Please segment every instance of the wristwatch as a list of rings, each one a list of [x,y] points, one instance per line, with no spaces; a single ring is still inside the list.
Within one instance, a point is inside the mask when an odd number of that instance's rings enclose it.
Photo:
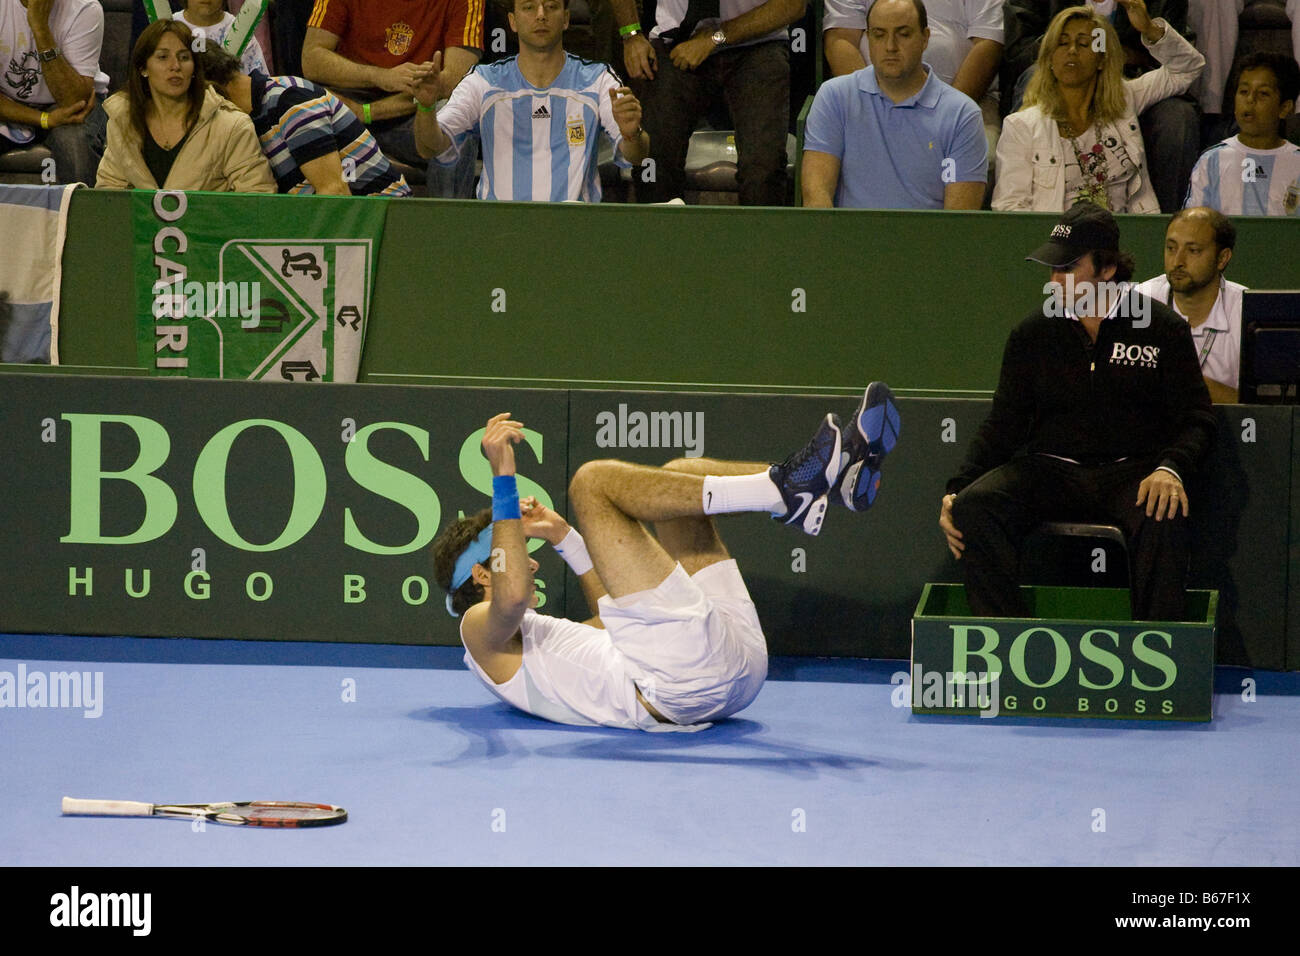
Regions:
[[[727,41],[727,37],[725,31],[720,28],[712,32],[711,39],[716,49],[726,45]]]
[[[36,52],[37,58],[42,62],[49,62],[55,60],[61,55],[61,51],[56,46],[47,50],[41,50]]]

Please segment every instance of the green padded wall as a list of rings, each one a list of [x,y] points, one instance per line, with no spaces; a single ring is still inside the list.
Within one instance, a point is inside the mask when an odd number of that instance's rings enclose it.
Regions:
[[[982,393],[993,389],[1006,331],[1041,302],[1045,271],[1022,257],[1045,238],[1055,217],[1033,214],[556,205],[407,200],[390,202],[361,380],[434,384],[721,389],[732,391],[850,392],[867,369],[901,388],[939,395]],[[82,189],[73,197],[63,287],[62,361],[73,366],[134,367],[129,195]],[[1300,234],[1293,221],[1256,219],[1240,222],[1239,248],[1228,275],[1249,286],[1294,287]],[[1137,255],[1140,279],[1160,272],[1164,217],[1120,217],[1124,245]]]

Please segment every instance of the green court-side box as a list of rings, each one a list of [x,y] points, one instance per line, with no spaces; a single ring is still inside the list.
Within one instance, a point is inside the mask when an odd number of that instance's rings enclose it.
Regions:
[[[913,713],[994,716],[1089,717],[1138,720],[1210,721],[1212,715],[1215,625],[1218,591],[1187,591],[1187,620],[1175,622],[1132,621],[1127,589],[1048,587],[1022,587],[1031,612],[1028,618],[981,618],[971,614],[963,584],[926,584],[912,622],[911,692]]]

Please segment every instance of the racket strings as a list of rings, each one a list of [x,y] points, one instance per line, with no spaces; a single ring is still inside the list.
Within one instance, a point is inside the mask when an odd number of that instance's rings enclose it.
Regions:
[[[263,801],[221,808],[217,818],[225,822],[270,826],[295,826],[343,822],[346,818],[346,811],[337,806]]]

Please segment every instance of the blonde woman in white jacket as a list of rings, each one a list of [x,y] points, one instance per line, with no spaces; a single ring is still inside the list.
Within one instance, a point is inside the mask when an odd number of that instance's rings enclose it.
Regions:
[[[1118,213],[1160,213],[1160,208],[1150,180],[1138,116],[1148,105],[1186,91],[1201,73],[1205,60],[1197,50],[1162,19],[1150,19],[1144,0],[1117,0],[1161,67],[1130,81],[1123,79],[1124,51],[1112,23],[1086,6],[1069,7],[1053,18],[1040,47],[1035,73],[1026,90],[1023,109],[1006,117],[997,151],[998,178],[992,202],[993,209],[1063,212],[1079,201],[1090,201]]]

